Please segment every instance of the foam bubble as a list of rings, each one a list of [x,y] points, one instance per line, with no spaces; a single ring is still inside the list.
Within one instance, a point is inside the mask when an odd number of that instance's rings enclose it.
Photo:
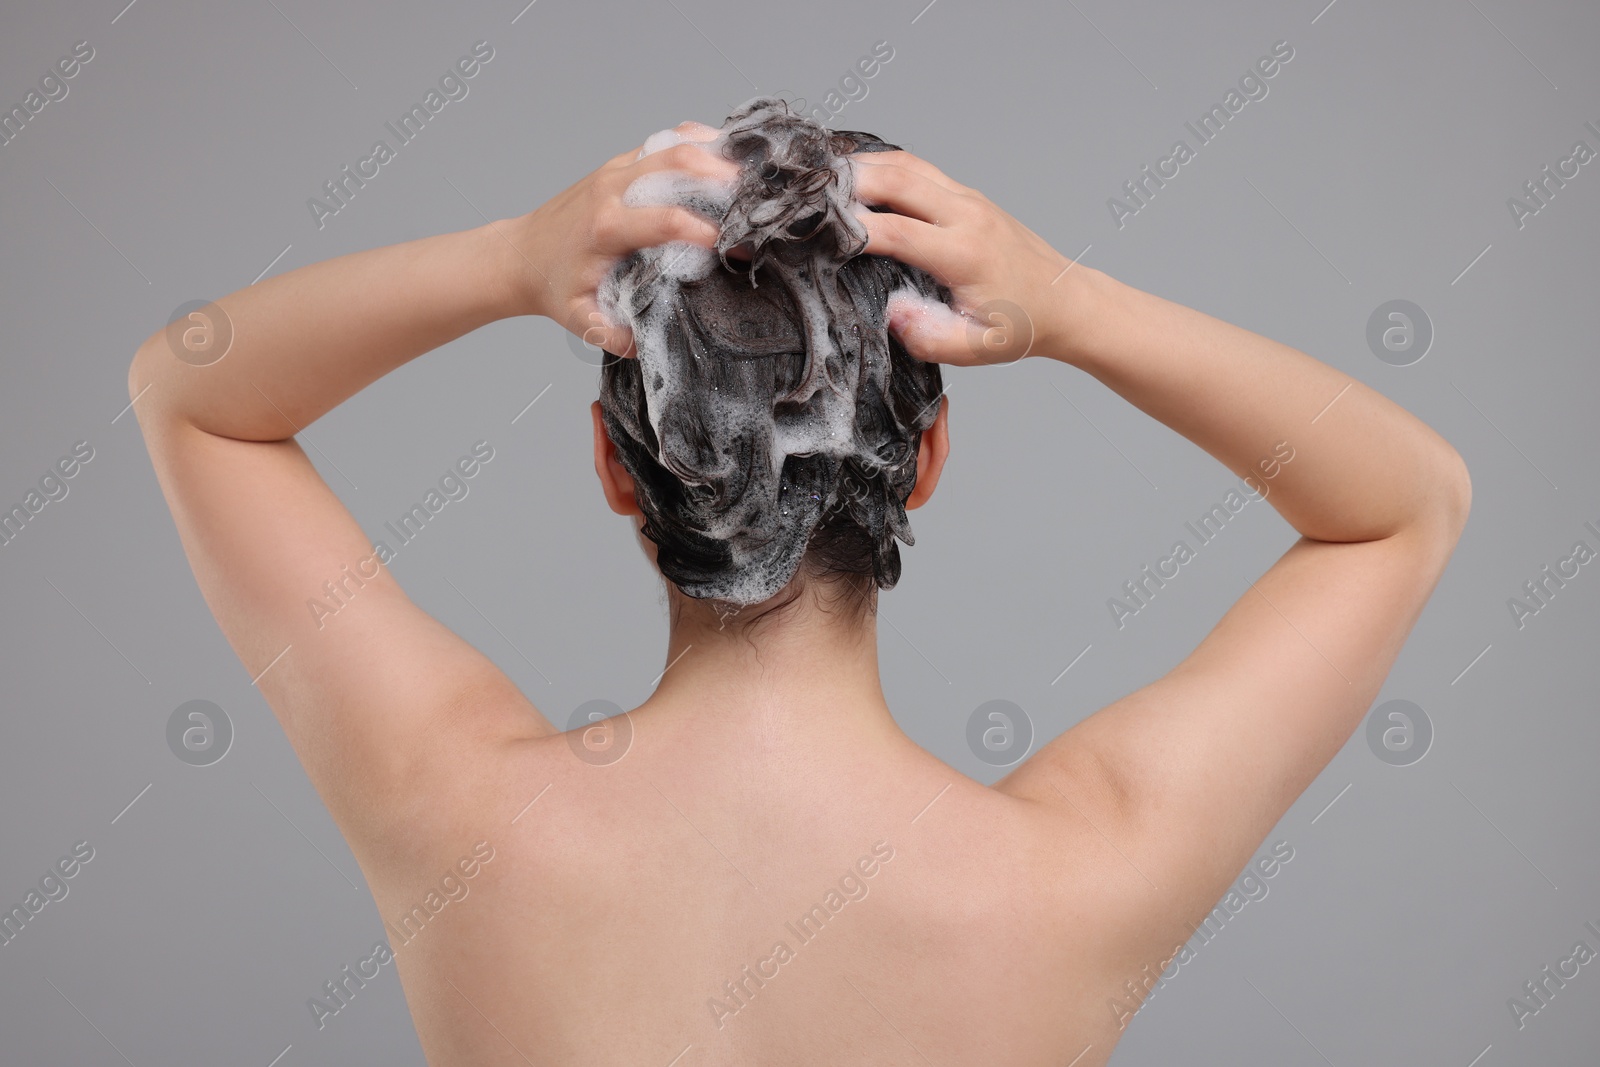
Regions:
[[[673,147],[682,142],[678,131],[674,129],[665,129],[651,134],[645,141],[641,149],[640,158],[668,148]]]
[[[932,298],[912,287],[902,286],[892,291],[888,296],[887,311],[890,316],[905,319],[910,329],[929,328],[939,332],[952,329],[964,329],[971,324],[970,320],[942,301]]]
[[[625,206],[680,205],[719,221],[733,203],[735,182],[691,175],[676,171],[663,170],[646,173],[633,180],[624,191],[622,201]]]
[[[686,129],[671,128],[658,131],[648,136],[641,149],[640,158],[683,143],[696,143],[708,148],[719,145],[723,139],[723,131],[698,122],[689,122],[684,124]]]

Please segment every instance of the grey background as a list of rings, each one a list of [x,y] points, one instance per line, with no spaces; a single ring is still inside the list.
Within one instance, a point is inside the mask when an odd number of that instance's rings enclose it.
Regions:
[[[1594,415],[1600,162],[1590,164],[1519,230],[1505,201],[1600,122],[1600,12],[1592,4],[1498,0],[1174,3],[734,4],[731,0],[325,5],[285,0],[228,5],[116,0],[108,4],[9,5],[0,19],[0,103],[11,106],[81,38],[97,55],[0,155],[1,499],[7,507],[80,438],[96,457],[1,555],[0,902],[8,909],[78,839],[96,856],[0,956],[0,1058],[7,1064],[422,1063],[392,967],[318,1032],[305,1000],[384,935],[355,863],[194,585],[127,404],[124,371],[135,347],[183,302],[221,296],[261,274],[526,211],[649,133],[690,117],[713,123],[755,92],[786,90],[817,103],[878,39],[896,54],[834,122],[897,140],[988,195],[1073,256],[1136,285],[1297,346],[1396,399],[1459,447],[1474,474],[1475,508],[1459,550],[1379,699],[1414,700],[1434,723],[1432,751],[1413,766],[1389,766],[1357,734],[1267,840],[1291,842],[1295,860],[1140,1013],[1115,1063],[1564,1064],[1595,1062],[1600,964],[1591,964],[1519,1032],[1506,1001],[1600,922],[1595,700],[1600,564],[1591,564],[1519,631],[1505,602],[1600,522]],[[1105,603],[1234,482],[1216,462],[1077,371],[1031,360],[1014,368],[950,371],[952,456],[879,627],[884,683],[901,723],[920,744],[984,782],[1000,776],[966,748],[968,714],[994,698],[1026,708],[1040,742],[1172,666],[1295,536],[1267,507],[1251,507],[1121,631]],[[497,660],[556,722],[589,698],[638,704],[663,666],[665,623],[649,568],[593,482],[587,409],[597,381],[549,321],[494,324],[393,374],[309,429],[317,463],[373,537],[481,437],[497,456],[394,566],[411,596]],[[496,55],[428,128],[319,231],[305,204],[481,38]],[[1268,88],[1121,230],[1105,204],[1280,39],[1296,51]],[[213,767],[186,766],[164,740],[171,710],[197,697],[221,704],[236,730],[231,752]],[[1396,297],[1419,303],[1436,329],[1428,356],[1407,368],[1380,363],[1364,342],[1368,315]]]

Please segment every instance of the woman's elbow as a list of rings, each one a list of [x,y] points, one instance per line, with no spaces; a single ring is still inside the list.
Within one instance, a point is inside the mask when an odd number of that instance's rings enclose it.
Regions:
[[[1472,493],[1470,473],[1465,460],[1457,450],[1446,444],[1444,456],[1437,465],[1437,471],[1430,480],[1426,512],[1432,523],[1453,543],[1460,538],[1470,512]]]

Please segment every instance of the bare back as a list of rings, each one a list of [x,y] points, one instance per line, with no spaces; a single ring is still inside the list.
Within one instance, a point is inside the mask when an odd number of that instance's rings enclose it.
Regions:
[[[639,1064],[1063,1064],[1086,1049],[1080,1065],[1104,1062],[1119,1032],[1109,995],[1155,930],[1119,926],[1117,901],[1140,896],[1140,876],[1085,820],[979,785],[908,743],[848,760],[727,745],[712,753],[646,708],[629,716],[637,731],[626,756],[612,763],[584,763],[565,734],[461,753],[461,774],[421,802],[407,851],[368,873],[424,1047],[432,1063]],[[465,893],[452,901],[438,883],[452,869]],[[445,902],[432,919],[422,901]]]

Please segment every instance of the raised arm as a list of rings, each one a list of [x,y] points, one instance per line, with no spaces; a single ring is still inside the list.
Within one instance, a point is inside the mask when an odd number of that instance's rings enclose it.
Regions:
[[[1297,350],[1125,285],[1062,256],[986,199],[916,158],[897,153],[860,162],[862,195],[894,210],[867,220],[876,250],[921,265],[947,281],[968,309],[999,299],[1021,306],[1032,319],[1034,355],[1058,360],[1090,373],[1132,403],[1193,441],[1259,490],[1303,536],[1248,589],[1192,653],[1163,677],[1091,716],[1041,750],[1000,784],[1001,789],[1092,821],[1138,868],[1124,870],[1128,900],[1147,912],[1152,904],[1188,924],[1211,907],[1278,819],[1336,753],[1367,712],[1449,558],[1469,511],[1470,481],[1459,454],[1435,432],[1381,394]],[[991,330],[985,350],[978,327],[936,310],[907,305],[893,315],[898,333],[919,357],[966,365],[1012,357],[1015,337]]]
[[[1202,447],[1259,492],[1303,536],[1245,592],[1193,652],[1162,678],[1096,714],[1041,751],[1012,783],[1019,791],[1064,788],[1085,755],[1109,774],[1127,831],[1152,846],[1152,866],[1169,870],[1174,885],[1193,884],[1200,903],[1214,902],[1270,829],[1344,744],[1372,704],[1450,557],[1468,513],[1471,486],[1463,459],[1438,434],[1383,395],[1293,348],[1087,271],[1057,305],[1085,309],[1079,331],[1048,353],[1091,374],[1132,403]]]
[[[594,307],[594,289],[612,263],[631,250],[675,239],[712,244],[717,227],[680,208],[624,207],[620,198],[629,181],[650,170],[677,169],[720,174],[733,166],[689,146],[639,160],[637,150],[623,153],[528,215],[313,264],[232,293],[173,331],[158,331],[141,345],[129,370],[129,388],[154,466],[203,595],[250,678],[255,679],[328,806],[355,844],[367,829],[404,819],[399,805],[426,792],[428,771],[453,764],[460,745],[554,730],[491,662],[408,600],[356,522],[315,470],[293,436],[342,401],[400,365],[488,322],[513,315],[544,314],[582,332]],[[464,474],[493,453],[488,441],[462,461]],[[232,336],[231,348],[206,347],[210,336]],[[181,343],[184,329],[193,329],[194,351]]]

